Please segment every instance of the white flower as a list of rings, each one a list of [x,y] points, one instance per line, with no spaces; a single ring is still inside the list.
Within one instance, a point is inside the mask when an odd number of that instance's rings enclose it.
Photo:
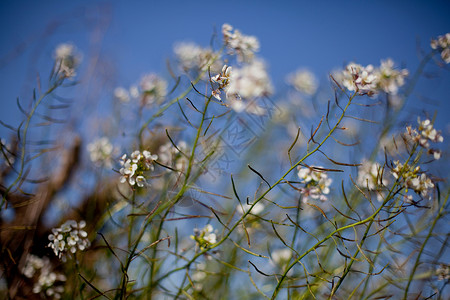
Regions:
[[[377,92],[378,77],[375,73],[374,67],[371,65],[364,67],[361,65],[352,62],[348,64],[342,72],[336,76],[349,91],[357,91],[361,94],[366,94],[370,96]]]
[[[446,264],[440,264],[438,268],[436,269],[436,273],[438,276],[438,280],[450,280],[450,265]]]
[[[404,165],[398,161],[395,161],[394,163],[395,167],[391,170],[392,174],[395,178],[400,180],[403,186],[406,190],[411,189],[418,194],[423,198],[427,197],[431,199],[430,190],[434,188],[433,182],[429,179],[425,173],[420,173],[420,167],[418,166],[413,169],[410,165]]]
[[[122,174],[121,181],[122,183],[126,181],[127,178],[132,178],[132,177],[135,173],[138,167],[136,163],[132,163],[130,159],[129,159],[124,163],[123,168],[120,169],[120,174]]]
[[[403,86],[405,82],[405,78],[410,74],[407,69],[398,70],[394,69],[394,63],[392,59],[387,59],[385,60],[381,60],[381,64],[379,68],[374,68],[373,65],[364,66],[352,62],[348,64],[344,70],[335,74],[335,79],[350,91],[357,91],[358,89],[359,94],[366,94],[371,96],[380,91],[382,91],[395,96],[398,92],[399,87]]]
[[[239,95],[239,98],[249,99],[249,100],[260,97],[269,95],[273,93],[273,88],[271,82],[267,73],[265,63],[261,60],[255,60],[248,64],[245,65],[241,68],[233,68],[231,75],[229,87],[226,91],[228,100],[230,94],[233,101],[235,99],[234,95]]]
[[[212,244],[216,243],[216,234],[214,233],[210,233],[206,235],[205,235],[204,239],[210,244]]]
[[[138,187],[145,187],[147,184],[146,180],[144,176],[137,176],[136,179],[136,183]]]
[[[194,230],[194,235],[191,235],[191,239],[195,240],[196,241],[198,246],[202,249],[204,249],[208,247],[217,242],[217,237],[212,226],[213,225],[207,224],[202,230],[198,230],[196,227]]]
[[[394,62],[390,59],[386,60],[381,60],[381,64],[379,68],[375,72],[378,79],[378,88],[389,94],[396,95],[398,91],[399,87],[403,86],[405,82],[405,78],[410,74],[407,69],[398,70],[394,69]]]
[[[212,72],[217,72],[220,68],[221,63],[219,59],[213,59],[220,54],[214,52],[210,49],[201,47],[194,43],[177,43],[174,48],[174,52],[181,67],[185,71],[189,70],[206,71],[209,65]]]
[[[299,166],[298,169],[298,176],[305,186],[301,190],[303,198],[303,202],[306,203],[310,199],[325,201],[328,200],[326,195],[330,192],[330,187],[332,180],[325,172],[317,170],[323,167],[313,167],[307,168]]]
[[[385,186],[389,182],[385,175],[383,170],[379,163],[367,161],[363,161],[362,165],[358,168],[358,172],[357,183],[361,188],[367,189],[370,191],[375,191],[380,190],[382,186]],[[382,195],[378,193],[377,196],[378,201],[382,201],[383,199]]]
[[[122,167],[119,171],[122,176],[120,178],[120,182],[123,183],[128,182],[132,186],[136,185],[139,187],[145,187],[149,186],[149,184],[144,176],[146,172],[154,170],[154,161],[158,159],[158,155],[153,155],[147,150],[142,151],[136,150],[131,154],[128,160],[126,154],[123,155],[119,161]]]
[[[223,36],[225,45],[226,45],[229,51],[229,54],[236,54],[239,61],[250,61],[254,58],[254,53],[259,51],[259,43],[258,39],[254,36],[250,36],[244,35],[238,30],[232,32],[233,28],[230,24],[223,24],[222,29]]]
[[[91,244],[87,238],[87,233],[81,228],[84,228],[86,224],[85,221],[77,222],[73,220],[69,220],[62,224],[61,227],[52,229],[52,233],[48,237],[50,243],[47,245],[54,250],[55,255],[65,261],[68,252],[75,253],[77,249],[81,250],[85,250]]]
[[[374,163],[368,161],[364,161],[360,167],[358,169],[358,175],[357,182],[360,187],[368,188],[370,190],[375,190],[378,185],[381,185],[381,167],[378,163],[374,162]]]
[[[212,83],[217,83],[217,88],[215,88],[212,92],[212,94],[216,99],[221,100],[221,96],[220,95],[222,90],[227,90],[229,85],[230,81],[231,72],[232,68],[226,65],[224,65],[221,72],[218,74],[210,78]]]
[[[251,211],[251,214],[256,215],[260,214],[264,209],[265,208],[263,204],[261,202],[257,202],[259,203],[256,203]],[[241,205],[243,206],[239,205],[238,204],[237,209],[238,213],[243,214],[247,212],[250,209],[251,205],[245,204]]]
[[[112,156],[115,151],[115,149],[107,137],[102,137],[87,145],[87,150],[89,151],[90,159],[93,163],[101,166],[105,166],[107,168],[112,168]]]
[[[196,282],[202,281],[202,280],[206,278],[206,272],[204,272],[206,266],[205,263],[200,263],[198,264],[197,264],[196,268],[192,276],[192,279]]]
[[[443,137],[440,132],[433,128],[433,125],[429,119],[422,121],[418,117],[418,122],[419,126],[417,129],[410,126],[406,126],[406,137],[411,141],[415,143],[419,143],[420,146],[428,150],[427,153],[433,155],[434,159],[440,159],[441,155],[440,151],[436,149],[430,148],[430,142],[437,143],[443,142]]]
[[[114,89],[114,98],[124,103],[129,102],[130,100],[130,93],[125,88],[121,87],[118,87]]]
[[[150,105],[156,102],[158,103],[162,102],[162,101],[167,94],[168,83],[157,75],[152,73],[143,76],[140,82],[140,86],[142,95],[142,105]]]
[[[287,82],[291,85],[298,91],[307,94],[311,95],[315,93],[317,89],[318,85],[317,79],[316,78],[314,74],[308,70],[304,69],[299,69],[293,73],[289,74],[287,77]]]
[[[450,63],[450,33],[446,33],[445,35],[440,36],[436,39],[432,39],[431,44],[430,44],[432,49],[437,49],[442,52],[441,53],[441,57],[444,61],[446,64]]]
[[[65,77],[74,77],[76,74],[76,68],[80,65],[83,56],[79,53],[74,45],[69,43],[62,43],[57,46],[54,53],[54,58],[56,62],[56,71],[62,72]]]
[[[226,92],[227,104],[225,105],[229,106],[237,112],[241,112],[245,110],[250,113],[260,115],[265,113],[264,109],[256,105],[254,100],[257,98],[270,95],[274,91],[268,75],[266,71],[264,62],[260,60],[255,59],[239,68],[233,68],[224,64],[221,72],[211,78],[211,83],[215,86],[213,89],[212,94],[216,99],[221,100],[221,91]]]
[[[283,249],[278,249],[273,251],[271,254],[271,262],[273,262],[273,264],[278,266],[282,265],[286,263],[290,260],[292,256],[292,252],[290,249],[286,248],[281,248]]]
[[[189,150],[186,141],[181,141],[177,143],[176,148],[171,142],[161,145],[158,151],[160,160],[160,162],[164,165],[175,168],[176,170],[181,172],[187,168],[188,164],[188,159],[185,155]]]
[[[49,262],[48,258],[44,259],[41,258],[37,256],[30,254],[28,254],[26,260],[25,265],[22,270],[22,273],[28,278],[32,278],[37,271],[41,269],[49,263]]]

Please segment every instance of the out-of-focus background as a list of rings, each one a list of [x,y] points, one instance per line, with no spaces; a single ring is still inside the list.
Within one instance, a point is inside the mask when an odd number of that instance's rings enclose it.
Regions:
[[[102,99],[97,106],[88,108],[91,113],[102,114],[102,101],[110,101],[114,87],[133,85],[145,72],[156,72],[167,76],[166,59],[173,57],[173,48],[177,41],[192,41],[207,47],[214,33],[220,33],[222,23],[229,23],[243,32],[258,37],[261,45],[260,56],[269,64],[269,72],[276,92],[285,89],[285,76],[300,67],[308,68],[326,85],[330,71],[352,61],[365,65],[370,64],[379,65],[380,59],[391,58],[399,65],[412,71],[417,67],[420,57],[430,50],[429,43],[431,38],[447,33],[450,27],[450,1],[380,1],[372,2],[350,1],[285,1],[281,2],[267,1],[126,1],[3,1],[0,5],[0,89],[2,93],[0,101],[0,120],[17,125],[20,115],[16,105],[16,98],[20,97],[25,103],[30,99],[32,90],[36,85],[36,75],[48,77],[54,49],[59,43],[72,42],[85,56],[80,71],[81,81],[88,82],[76,96],[77,106],[80,110],[93,103],[93,99]],[[425,109],[429,112],[439,111],[436,127],[443,128],[447,125],[447,114],[450,110],[448,95],[443,93],[444,89],[450,82],[449,72],[433,68],[428,75],[432,79],[421,81],[413,97],[418,109]],[[422,94],[425,85],[427,94]]]

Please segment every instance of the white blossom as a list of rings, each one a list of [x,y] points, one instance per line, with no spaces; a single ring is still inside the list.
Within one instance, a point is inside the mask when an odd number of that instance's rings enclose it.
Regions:
[[[209,65],[212,72],[217,72],[221,66],[221,62],[218,58],[219,54],[215,52],[208,48],[204,48],[194,43],[187,43],[185,42],[176,44],[174,48],[174,52],[180,65],[183,70],[192,70],[203,71],[207,70]]]
[[[308,70],[304,69],[299,69],[293,73],[289,74],[287,77],[287,82],[294,87],[297,91],[302,92],[306,94],[313,95],[316,91],[318,87],[318,83],[317,79],[313,73]]]
[[[240,68],[233,68],[233,72],[231,73],[229,86],[226,92],[228,100],[229,94],[233,99],[233,95],[239,95],[240,98],[249,99],[253,99],[255,98],[269,95],[273,93],[273,88],[266,70],[266,65],[262,60],[256,59]]]
[[[212,91],[212,95],[217,99],[221,101],[221,97],[220,95],[222,90],[227,91],[229,87],[232,68],[230,66],[224,65],[221,72],[211,78],[211,82],[216,83],[217,83],[217,87]]]
[[[233,27],[228,24],[223,24],[222,31],[224,42],[228,49],[228,54],[236,54],[239,62],[250,61],[254,58],[254,53],[259,51],[259,43],[258,39],[254,36],[243,35],[237,28],[233,33]]]
[[[358,168],[358,172],[357,183],[359,187],[367,189],[370,191],[380,191],[381,187],[386,186],[389,182],[384,173],[382,166],[375,162],[363,161],[362,165]],[[383,200],[382,194],[377,193],[377,198],[379,202]]]
[[[99,165],[104,166],[108,168],[112,168],[112,155],[114,154],[115,150],[113,146],[107,137],[102,137],[92,142],[87,145],[87,150],[89,151],[90,159],[93,163]]]
[[[348,64],[344,70],[335,74],[335,79],[350,91],[358,91],[359,94],[366,94],[371,96],[381,91],[392,95],[396,95],[400,87],[404,85],[405,79],[409,74],[407,69],[398,70],[394,68],[394,63],[392,59],[381,60],[380,68],[376,68],[370,64],[365,67],[361,65],[352,62]]]
[[[273,251],[270,256],[271,256],[271,261],[273,265],[279,266],[284,264],[288,262],[292,257],[292,251],[288,248],[281,248],[283,249],[278,249]]]
[[[161,145],[158,151],[159,160],[163,165],[171,167],[179,171],[183,171],[187,168],[189,160],[186,156],[189,150],[186,141],[181,141],[177,143],[176,148],[171,142]]]
[[[259,203],[256,203],[251,211],[251,214],[256,215],[260,214],[264,209],[266,207],[261,202],[257,202]],[[243,214],[247,212],[250,208],[252,205],[247,204],[237,205],[237,212],[241,214]]]
[[[436,273],[438,276],[438,280],[450,280],[450,265],[446,264],[440,264],[438,268],[436,269]]]
[[[53,249],[56,256],[65,261],[67,257],[69,252],[73,254],[77,252],[77,250],[83,251],[90,246],[90,242],[87,238],[87,233],[83,229],[86,225],[86,221],[81,221],[78,223],[73,220],[69,220],[62,224],[61,227],[55,228],[52,229],[52,234],[49,235],[48,238],[50,242],[48,246]]]
[[[128,90],[122,87],[118,87],[114,89],[114,98],[120,101],[121,102],[125,103],[130,101],[130,94]]]
[[[407,193],[408,189],[412,189],[415,193],[419,194],[423,198],[427,197],[431,198],[430,192],[434,187],[434,185],[430,178],[428,178],[426,174],[420,172],[420,166],[413,168],[409,165],[404,165],[398,161],[393,162],[395,166],[391,171],[393,176],[397,179],[400,180]]]
[[[24,268],[23,267],[22,272],[26,277],[31,279],[34,278],[35,280],[32,291],[36,294],[40,294],[46,298],[60,299],[61,295],[64,291],[63,283],[66,281],[66,277],[64,275],[52,271],[52,267],[50,261],[48,257],[41,258],[32,254],[28,254],[26,260]]]
[[[255,99],[272,94],[273,88],[266,70],[265,64],[260,60],[255,59],[250,64],[245,64],[240,68],[234,68],[224,65],[222,72],[211,78],[212,82],[218,83],[218,87],[213,91],[212,95],[217,99],[221,100],[220,92],[224,91],[226,95],[227,101],[226,105],[230,107],[237,112],[246,111],[253,114],[261,115],[265,113],[265,110],[257,105]]]
[[[164,98],[167,94],[167,89],[168,85],[167,81],[166,81],[154,73],[144,75],[141,79],[140,84],[141,96],[141,100],[143,105],[151,105],[155,103],[160,103]]]
[[[372,95],[377,92],[377,88],[378,78],[372,65],[364,67],[362,65],[351,62],[346,67],[340,74],[337,74],[337,79],[341,81],[344,86],[350,91],[357,91],[362,94]]]
[[[387,59],[385,60],[381,60],[381,64],[379,68],[375,71],[378,82],[378,88],[389,94],[396,95],[398,91],[399,87],[403,86],[405,82],[405,78],[410,74],[407,69],[398,70],[394,69],[394,63],[392,59]]]
[[[128,182],[132,186],[136,185],[139,187],[146,187],[150,185],[146,180],[145,174],[150,171],[154,171],[154,161],[158,159],[158,156],[153,154],[146,150],[142,151],[136,150],[130,156],[130,158],[127,158],[127,154],[124,154],[121,158],[119,162],[121,166],[119,173],[121,174],[120,181],[122,183]]]
[[[56,64],[56,71],[62,72],[64,76],[69,78],[76,76],[76,69],[80,64],[82,59],[82,55],[78,51],[74,45],[70,43],[62,43],[57,46],[54,52],[54,57]]]
[[[432,49],[436,49],[440,51],[442,60],[447,64],[450,63],[450,33],[446,33],[445,35],[440,36],[439,35],[437,39],[432,39],[432,40],[430,44]]]
[[[301,192],[303,197],[303,202],[306,203],[310,199],[325,201],[328,200],[326,195],[330,193],[330,187],[332,180],[324,171],[320,171],[321,167],[306,167],[298,166],[298,176],[304,185],[305,186],[301,188]]]
[[[204,228],[200,230],[196,228],[194,230],[194,235],[191,235],[191,239],[195,240],[200,248],[200,249],[204,249],[207,248],[213,244],[217,243],[217,237],[212,226],[213,225],[207,224]]]
[[[406,135],[407,139],[408,139],[414,143],[419,143],[420,146],[426,149],[428,154],[433,155],[434,159],[440,159],[442,153],[437,149],[431,148],[430,142],[439,143],[443,142],[443,137],[440,131],[437,131],[433,126],[433,125],[429,119],[422,121],[418,117],[418,124],[419,124],[418,128],[414,128],[411,126],[406,126]]]

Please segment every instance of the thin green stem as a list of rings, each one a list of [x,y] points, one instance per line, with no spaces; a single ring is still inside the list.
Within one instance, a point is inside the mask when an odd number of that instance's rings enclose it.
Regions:
[[[27,136],[30,123],[32,118],[38,107],[46,96],[50,94],[58,87],[62,84],[62,81],[58,81],[52,85],[45,93],[41,95],[35,103],[27,117],[26,121],[21,137],[22,144],[21,148],[20,161],[20,166],[19,171],[17,177],[10,185],[5,191],[3,196],[1,205],[0,206],[0,211],[4,203],[6,209],[7,203],[6,198],[9,192],[22,178],[25,166],[26,145],[27,141]]]
[[[322,145],[327,141],[339,125],[344,117],[346,112],[352,101],[357,94],[357,92],[351,95],[346,105],[337,121],[335,125],[315,148],[302,157],[299,161],[290,167],[281,177],[256,199],[247,211],[240,217],[223,237],[216,243],[212,245],[208,248],[201,251],[194,255],[191,260],[184,265],[178,268],[173,269],[162,276],[156,281],[158,282],[169,276],[174,273],[189,267],[197,258],[205,253],[210,250],[215,248],[219,246],[228,239],[228,238],[235,229],[246,217],[251,211],[255,205],[265,197],[268,193],[285,180],[286,177],[299,165],[306,159],[313,154],[317,152]],[[363,220],[361,224],[367,222],[367,220]],[[283,278],[283,280],[286,276],[286,273]],[[359,221],[355,226],[359,224]],[[349,228],[353,226],[348,226]]]
[[[445,199],[438,213],[434,219],[434,220],[426,237],[424,242],[423,242],[419,252],[416,259],[415,263],[411,272],[404,292],[404,296],[403,299],[407,299],[409,289],[415,273],[420,263],[420,259],[423,252],[426,244],[431,236],[435,226],[436,226],[437,222],[443,214],[444,210],[450,194],[449,190]]]
[[[359,252],[365,241],[371,228],[371,227],[375,220],[375,218],[381,210],[395,195],[394,191],[400,184],[400,178],[402,178],[402,175],[408,165],[409,162],[415,153],[418,145],[416,144],[412,150],[410,155],[404,165],[400,173],[399,178],[395,182],[391,188],[388,194],[383,202],[374,214],[372,214],[371,219],[365,231],[362,239],[357,250],[355,252],[352,257],[355,258],[358,256]],[[332,299],[333,296],[339,288],[342,283],[350,271],[355,260],[351,260],[351,261],[344,271],[343,275],[339,279],[338,283],[334,287],[328,299]]]

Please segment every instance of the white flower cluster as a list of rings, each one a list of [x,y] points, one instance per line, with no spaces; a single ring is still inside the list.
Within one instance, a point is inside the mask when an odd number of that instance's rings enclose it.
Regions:
[[[206,266],[206,264],[204,263],[198,263],[196,266],[192,275],[192,279],[195,283],[194,288],[199,291],[202,290],[203,286],[203,285],[201,282],[207,277],[207,273],[205,272]]]
[[[371,65],[364,67],[362,65],[358,64],[352,62],[347,65],[338,78],[341,80],[343,85],[350,91],[359,91],[360,94],[374,95],[377,85],[377,77],[374,71],[374,67]]]
[[[174,52],[176,56],[181,68],[186,71],[189,70],[194,70],[203,71],[207,70],[209,65],[212,71],[215,72],[220,71],[221,63],[219,59],[215,59],[219,54],[207,48],[203,48],[198,45],[194,43],[177,43],[174,48]]]
[[[273,88],[266,70],[266,65],[262,60],[256,59],[249,64],[245,64],[242,68],[234,68],[231,74],[231,78],[229,86],[227,91],[227,95],[238,95],[239,98],[252,99],[272,94]]]
[[[437,39],[432,39],[431,44],[430,44],[432,49],[438,49],[441,53],[441,57],[444,62],[448,64],[450,63],[450,33],[446,33],[445,35],[440,36],[439,35]]]
[[[240,68],[232,68],[224,64],[223,71],[215,76],[211,77],[211,81],[218,84],[217,88],[213,90],[212,95],[219,100],[221,100],[221,91],[224,91],[226,95],[228,104],[237,112],[247,111],[247,112],[255,114],[264,114],[265,110],[258,106],[257,106],[254,100],[257,98],[270,95],[274,91],[266,70],[266,67],[263,61],[256,59]]]
[[[365,67],[359,64],[353,63],[349,63],[343,71],[336,76],[339,81],[350,91],[357,91],[361,94],[366,94],[371,96],[380,91],[383,91],[389,94],[396,95],[398,91],[399,87],[403,86],[405,82],[405,78],[410,74],[407,69],[398,70],[394,69],[394,62],[390,59],[386,60],[381,60],[381,64],[379,68],[375,68],[370,64]]]
[[[128,90],[123,87],[118,87],[114,89],[114,98],[118,100],[123,103],[125,103],[129,102],[131,98],[134,98],[135,99],[139,97],[139,90],[137,86],[136,85],[132,85]]]
[[[225,44],[229,50],[229,54],[236,54],[239,62],[246,61],[250,61],[254,58],[254,53],[259,51],[259,43],[258,39],[254,36],[243,35],[240,31],[236,29],[232,33],[233,27],[228,24],[223,24],[222,28],[222,32]]]
[[[170,142],[160,146],[158,153],[159,161],[162,164],[167,166],[174,167],[178,171],[182,171],[186,169],[188,165],[188,159],[184,154],[188,153],[188,147],[186,141],[180,141],[176,147]]]
[[[407,193],[410,188],[416,193],[423,197],[424,199],[427,195],[431,199],[430,190],[434,188],[433,182],[429,179],[425,173],[420,173],[420,166],[415,167],[414,169],[409,165],[404,165],[398,161],[394,161],[395,166],[392,170],[392,174],[396,179],[400,179],[404,188],[405,188]],[[412,200],[412,196],[408,194],[407,199]]]
[[[394,95],[398,94],[398,89],[405,84],[405,78],[409,75],[409,71],[406,69],[398,70],[394,68],[394,62],[391,58],[386,60],[381,60],[381,65],[376,71],[376,75],[378,79],[378,88],[389,94]]]
[[[433,128],[433,125],[429,119],[422,121],[418,118],[419,127],[416,129],[409,126],[406,127],[406,133],[408,138],[414,142],[418,142],[420,146],[428,150],[428,154],[433,155],[434,159],[438,160],[441,156],[441,151],[437,149],[430,148],[430,142],[436,143],[443,142],[443,137],[440,132]]]
[[[301,188],[301,192],[303,197],[303,202],[306,203],[310,199],[319,199],[322,201],[328,200],[326,195],[330,193],[330,187],[332,180],[326,173],[322,171],[317,171],[323,167],[304,167],[298,166],[298,176],[304,184],[304,188]]]
[[[305,69],[299,69],[293,73],[289,74],[286,79],[288,83],[294,87],[297,91],[310,95],[313,95],[316,91],[318,87],[318,81],[314,74],[310,71]]]
[[[150,105],[154,103],[160,103],[164,98],[167,94],[167,89],[168,85],[167,81],[166,81],[159,76],[153,73],[145,74],[141,79],[140,83],[141,95],[141,100],[143,105]]]
[[[261,202],[257,202],[259,203],[256,203],[251,212],[251,214],[256,215],[260,214],[265,208],[264,204],[261,203]],[[247,212],[250,208],[252,206],[248,204],[244,204],[242,205],[238,205],[237,208],[237,212],[242,215],[243,214]]]
[[[225,65],[224,65],[221,72],[215,76],[211,77],[211,81],[215,83],[217,83],[217,88],[212,91],[212,95],[217,99],[221,101],[221,92],[222,90],[226,92],[228,91],[229,86],[231,79],[231,73],[232,67]]]
[[[62,72],[63,76],[68,78],[76,76],[76,69],[82,61],[82,55],[79,53],[74,45],[69,43],[62,43],[57,46],[54,53],[54,58],[56,62],[56,69],[58,72]]]
[[[28,254],[22,272],[27,278],[31,278],[35,277],[37,280],[34,284],[32,291],[36,294],[42,294],[43,297],[48,298],[60,299],[61,295],[64,291],[63,283],[66,281],[66,277],[60,273],[56,273],[52,271],[50,261],[47,257],[41,258],[32,254]]]
[[[191,235],[191,239],[195,240],[200,248],[202,250],[207,248],[213,244],[217,242],[216,234],[214,232],[212,225],[208,224],[204,227],[204,228],[200,230],[196,228],[194,230],[194,235]]]
[[[154,166],[153,164],[154,160],[158,159],[158,155],[152,155],[149,151],[145,150],[141,153],[138,149],[130,155],[130,158],[127,158],[127,154],[123,155],[120,160],[121,167],[120,172],[121,176],[120,181],[122,183],[128,182],[132,186],[136,185],[139,187],[144,187],[149,185],[146,181],[145,172],[154,170]]]
[[[273,251],[271,254],[271,263],[276,266],[280,266],[286,264],[292,257],[292,250],[291,250],[288,248],[281,248],[283,249],[278,249]]]
[[[357,185],[361,187],[367,189],[371,191],[379,190],[381,186],[385,186],[389,182],[384,173],[382,168],[379,163],[367,161],[363,161],[362,165],[358,169]],[[382,194],[377,194],[378,201],[382,200]]]
[[[52,234],[49,235],[48,238],[50,240],[49,247],[52,248],[56,256],[65,261],[67,254],[73,254],[77,252],[77,250],[83,251],[89,247],[90,243],[87,237],[87,233],[83,229],[86,225],[86,221],[81,221],[78,223],[73,220],[69,220],[64,223],[60,227],[52,229]]]
[[[450,265],[446,264],[440,264],[438,268],[436,269],[436,273],[438,276],[438,280],[450,280]]]
[[[107,137],[102,137],[92,142],[87,145],[87,150],[89,151],[90,159],[93,163],[101,166],[105,166],[107,168],[112,168],[112,156],[115,151],[113,146]]]

